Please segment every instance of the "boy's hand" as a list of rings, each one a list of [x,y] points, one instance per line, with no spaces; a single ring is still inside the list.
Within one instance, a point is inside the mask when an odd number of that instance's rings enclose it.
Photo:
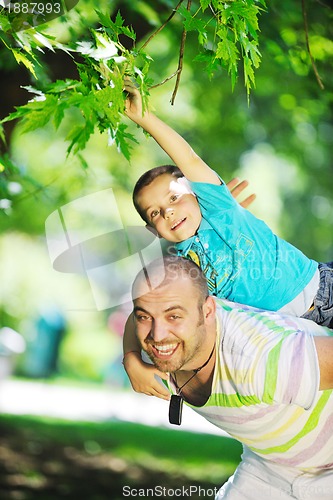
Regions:
[[[125,370],[130,380],[132,387],[135,392],[143,393],[150,396],[154,396],[166,400],[170,400],[170,392],[154,377],[157,376],[168,381],[168,375],[156,369],[154,365],[150,365],[142,361],[139,353],[128,353],[123,360]]]
[[[127,77],[124,81],[124,90],[128,94],[126,99],[125,110],[126,114],[130,119],[136,123],[142,118],[142,100],[141,95],[137,88],[136,88],[134,83]]]
[[[237,198],[244,190],[248,185],[248,181],[244,180],[240,182],[239,178],[233,178],[233,179],[226,184],[226,185],[234,198],[237,199]],[[256,194],[252,194],[243,200],[240,204],[243,208],[246,208],[252,204],[256,198]]]

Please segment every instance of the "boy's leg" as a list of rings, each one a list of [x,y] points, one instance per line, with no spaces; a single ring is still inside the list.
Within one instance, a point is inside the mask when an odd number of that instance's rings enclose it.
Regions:
[[[314,300],[314,306],[301,317],[311,320],[319,324],[333,329],[333,262],[319,263],[320,280],[319,289]]]

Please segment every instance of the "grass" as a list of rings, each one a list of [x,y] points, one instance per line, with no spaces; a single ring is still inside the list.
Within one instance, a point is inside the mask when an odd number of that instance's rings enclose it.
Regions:
[[[99,423],[76,422],[47,418],[22,416],[0,415],[0,433],[3,437],[0,449],[0,490],[6,492],[6,499],[37,500],[53,500],[65,496],[69,498],[84,498],[90,500],[110,498],[117,500],[123,499],[122,488],[130,483],[134,487],[149,487],[162,484],[171,487],[186,486],[196,484],[207,488],[220,487],[227,478],[232,474],[240,460],[241,445],[232,439],[220,436],[187,432],[179,430],[155,428],[137,424],[110,421]],[[89,484],[82,481],[87,475],[90,479]]]

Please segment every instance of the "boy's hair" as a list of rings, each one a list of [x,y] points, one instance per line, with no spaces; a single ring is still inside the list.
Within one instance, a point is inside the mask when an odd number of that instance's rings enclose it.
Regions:
[[[137,201],[138,195],[143,188],[149,185],[158,177],[162,175],[167,174],[174,176],[176,179],[180,178],[184,176],[180,169],[173,165],[163,165],[151,169],[146,172],[140,177],[136,183],[134,188],[132,197],[134,206],[137,211],[143,220],[148,224],[149,224],[144,213],[142,211]]]

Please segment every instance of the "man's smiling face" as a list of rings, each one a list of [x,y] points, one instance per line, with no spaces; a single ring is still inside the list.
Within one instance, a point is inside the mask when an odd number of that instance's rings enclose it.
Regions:
[[[201,214],[199,206],[195,196],[185,184],[170,174],[163,174],[152,181],[149,185],[144,187],[138,194],[137,201],[146,220],[158,233],[162,237],[171,242],[177,243],[189,238],[195,234],[201,222]]]
[[[206,304],[201,303],[198,291],[189,278],[180,275],[176,283],[172,281],[138,297],[134,301],[134,317],[136,333],[140,343],[158,369],[164,372],[174,372],[180,369],[191,370],[199,366],[198,355],[205,340],[206,333],[205,314]]]

